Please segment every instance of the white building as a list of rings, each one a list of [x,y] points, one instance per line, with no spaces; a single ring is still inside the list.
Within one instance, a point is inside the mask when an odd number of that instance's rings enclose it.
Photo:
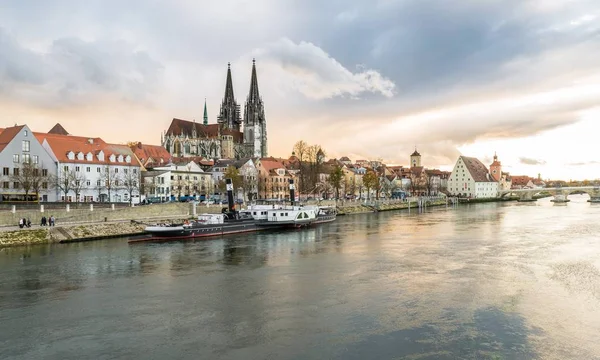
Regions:
[[[246,159],[234,160],[218,160],[211,170],[213,179],[214,192],[219,193],[218,187],[219,183],[224,180],[225,173],[229,166],[233,166],[237,169],[239,174],[242,178],[242,186],[235,190],[235,198],[250,201],[257,199],[258,193],[258,171],[254,162],[251,158],[244,158]]]
[[[193,161],[179,163],[171,163],[164,166],[154,167],[152,171],[145,172],[144,177],[144,183],[147,190],[149,190],[144,192],[149,196],[155,196],[161,198],[162,201],[177,201],[184,197],[193,197],[198,199],[204,196],[208,197],[211,193],[213,186],[212,173],[203,171],[201,167]]]
[[[455,196],[460,196],[474,198],[493,198],[498,196],[498,182],[495,181],[484,164],[476,158],[460,156],[457,161],[448,181],[448,194]]]
[[[50,179],[56,175],[57,169],[57,164],[31,131],[27,125],[21,125],[0,130],[0,166],[3,170],[0,174],[0,201],[25,201],[25,193],[27,192],[30,201],[35,201],[36,191],[40,201],[56,201],[57,198],[49,183]],[[38,179],[37,184],[33,184],[24,173],[24,163],[30,163],[29,169],[36,172],[32,176]]]
[[[99,138],[92,138],[68,135],[64,135],[64,128],[62,133],[34,133],[36,137],[57,165],[57,174],[53,186],[55,194],[59,201],[76,202],[127,202],[138,203],[140,199],[140,164],[129,147],[125,145],[108,144]]]

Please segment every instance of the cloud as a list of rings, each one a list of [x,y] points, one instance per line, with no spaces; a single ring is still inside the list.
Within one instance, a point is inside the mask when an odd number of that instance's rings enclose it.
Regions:
[[[289,39],[284,38],[255,50],[251,54],[267,62],[271,72],[278,71],[277,79],[311,99],[326,99],[341,96],[357,97],[363,93],[374,93],[389,97],[393,96],[395,88],[394,82],[380,74],[378,71],[359,66],[353,71],[349,70],[319,47],[309,42],[303,41],[296,43]]]
[[[47,106],[56,105],[61,106],[93,101],[94,97],[105,95],[116,96],[128,101],[148,101],[155,90],[160,88],[162,65],[143,51],[136,50],[135,45],[122,41],[86,41],[73,37],[56,39],[44,51],[31,49],[20,44],[7,32],[0,28],[0,70],[0,91],[2,95],[26,101],[33,105]]]
[[[534,159],[525,157],[520,157],[519,160],[521,164],[528,165],[545,165],[547,162],[543,160]]]
[[[600,161],[589,161],[585,162],[581,162],[569,163],[566,165],[571,166],[587,166],[600,165]]]

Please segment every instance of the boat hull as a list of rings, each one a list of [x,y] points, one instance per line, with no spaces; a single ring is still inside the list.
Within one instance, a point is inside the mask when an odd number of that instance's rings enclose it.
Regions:
[[[178,240],[210,238],[220,236],[261,231],[267,230],[297,228],[331,222],[336,219],[336,215],[321,215],[316,218],[304,221],[276,222],[272,222],[264,220],[248,220],[230,223],[203,225],[192,227],[165,227],[155,226],[146,228],[147,234],[140,238],[133,238],[128,241],[130,243],[153,242],[161,242]]]

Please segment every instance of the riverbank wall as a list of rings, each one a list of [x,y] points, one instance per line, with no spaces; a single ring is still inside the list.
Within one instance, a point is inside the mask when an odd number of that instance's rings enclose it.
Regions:
[[[116,209],[105,209],[94,211],[87,209],[76,209],[62,212],[56,211],[48,212],[46,216],[54,215],[57,220],[57,227],[41,227],[35,224],[33,228],[0,231],[0,247],[54,243],[63,243],[104,239],[137,235],[142,233],[146,224],[161,222],[176,222],[193,217],[195,213],[220,213],[223,206],[197,206],[195,212],[193,205],[186,203],[175,203],[171,204],[162,204]],[[339,215],[347,215],[385,211],[403,210],[438,206],[453,205],[453,201],[436,198],[434,199],[422,199],[420,203],[416,201],[366,202],[347,202],[340,204],[322,202],[321,205],[336,206]],[[27,213],[19,212],[11,217],[6,214],[0,214],[0,225],[11,220],[13,224],[18,222],[18,218],[27,217]],[[42,216],[39,211],[35,212],[31,211],[29,215],[32,221]],[[494,201],[506,201],[498,199],[490,199]]]

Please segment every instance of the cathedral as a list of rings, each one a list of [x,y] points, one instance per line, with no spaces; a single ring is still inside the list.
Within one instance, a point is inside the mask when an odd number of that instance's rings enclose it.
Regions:
[[[243,122],[241,118],[240,106],[236,101],[234,95],[230,63],[228,66],[224,96],[217,119],[217,123],[209,124],[207,112],[206,100],[204,106],[204,115],[202,123],[174,118],[166,132],[161,135],[161,143],[173,157],[195,157],[200,156],[211,159],[237,159],[251,157],[267,157],[267,141],[266,122],[263,102],[260,96],[259,92],[255,60],[253,60],[249,94],[245,102]]]

